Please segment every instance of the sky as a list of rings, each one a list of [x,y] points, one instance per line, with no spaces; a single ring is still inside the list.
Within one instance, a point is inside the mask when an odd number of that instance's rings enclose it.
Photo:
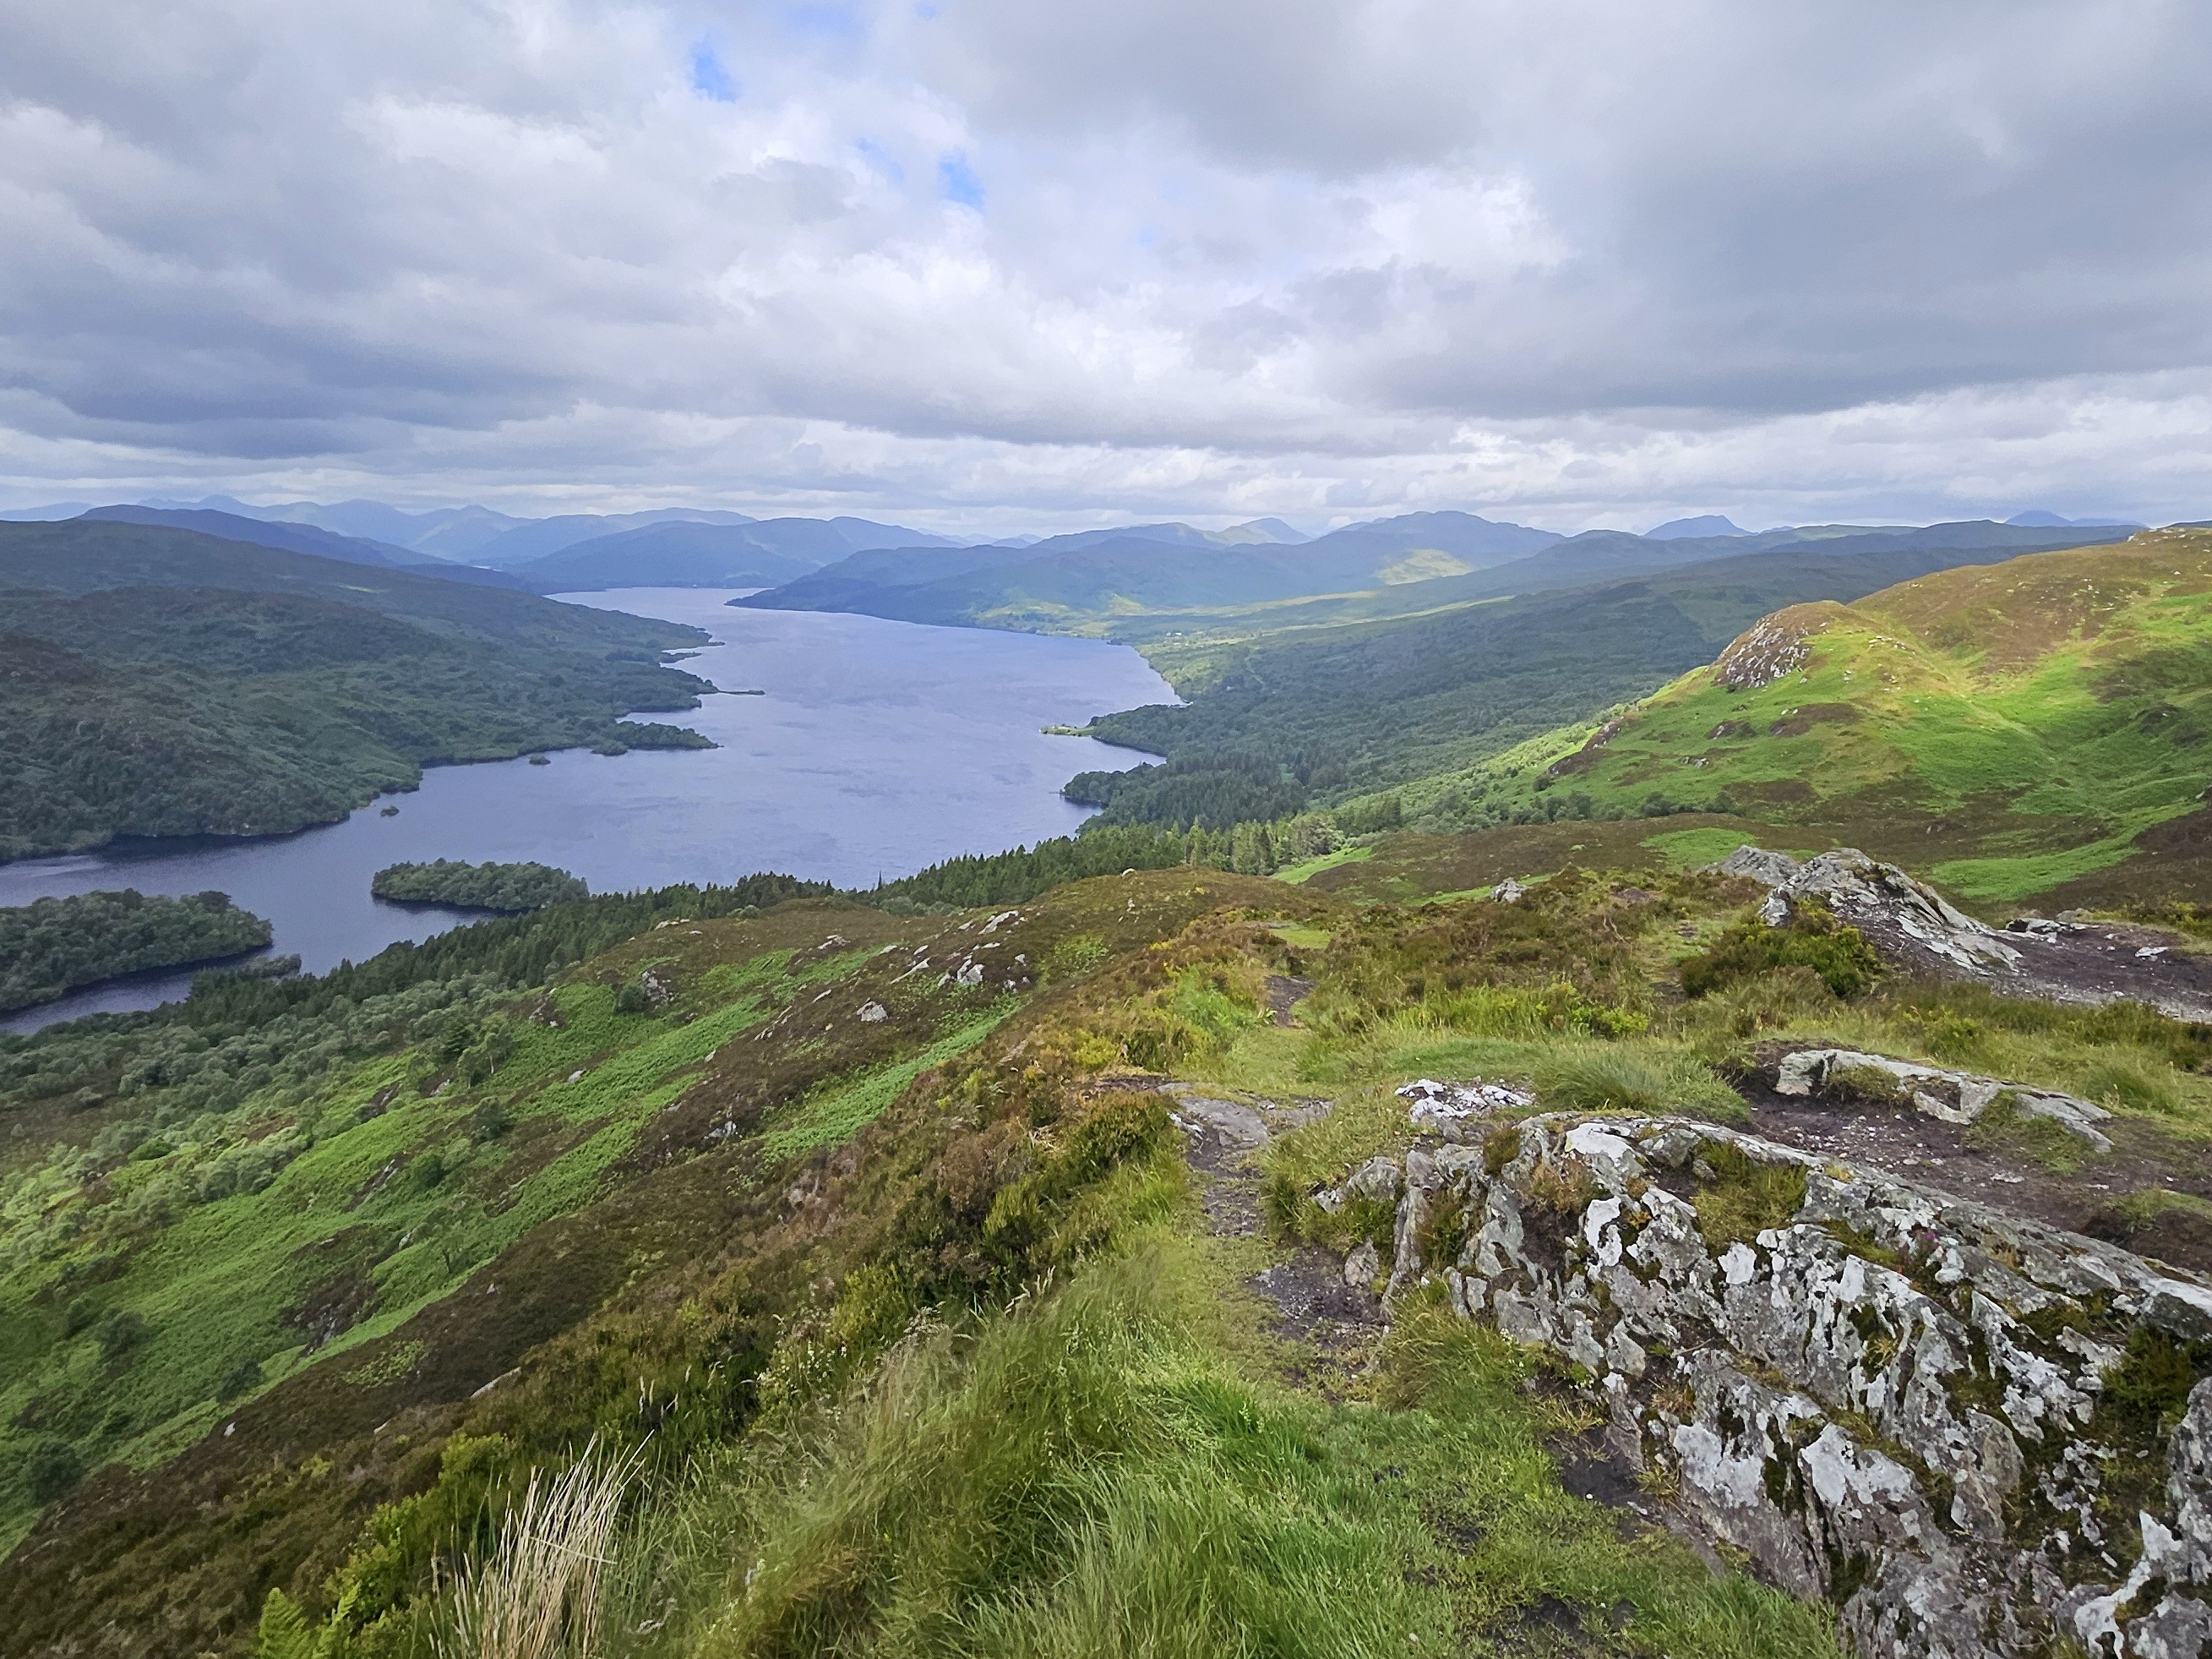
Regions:
[[[1278,514],[1305,527],[1443,507],[1569,531],[1722,511],[1744,525],[2002,516],[2026,507],[2160,521],[2212,515],[2211,7],[2146,0],[1778,5],[1769,0],[887,0],[886,4],[566,4],[555,0],[18,0],[0,27],[0,505],[228,493],[255,501],[368,496],[415,507],[477,501],[517,514],[704,504],[763,513],[848,513],[976,534],[1176,516],[1210,523]]]

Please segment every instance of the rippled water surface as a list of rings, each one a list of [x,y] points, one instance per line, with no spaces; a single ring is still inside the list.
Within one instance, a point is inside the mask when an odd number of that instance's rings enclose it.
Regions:
[[[418,792],[373,803],[343,823],[275,839],[210,842],[0,866],[0,905],[109,887],[177,894],[216,888],[275,924],[276,951],[301,953],[311,972],[453,926],[457,913],[384,905],[368,897],[370,875],[391,862],[439,858],[542,861],[581,875],[596,892],[724,879],[767,869],[854,886],[907,873],[959,853],[995,851],[1073,830],[1085,814],[1058,799],[1058,787],[1077,771],[1135,765],[1147,757],[1085,739],[1045,736],[1040,728],[1173,697],[1164,682],[1131,649],[1103,642],[899,623],[868,617],[730,609],[726,591],[637,589],[568,597],[575,602],[696,623],[718,641],[684,665],[727,690],[761,690],[766,696],[714,696],[697,711],[644,717],[690,726],[722,745],[712,751],[556,752],[544,767],[521,761],[430,769]],[[93,989],[7,1023],[15,1030],[98,1010],[144,1007],[183,993],[189,974],[167,974]]]

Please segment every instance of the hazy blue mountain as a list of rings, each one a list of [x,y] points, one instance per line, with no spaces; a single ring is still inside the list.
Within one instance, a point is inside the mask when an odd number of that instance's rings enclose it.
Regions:
[[[171,508],[119,504],[93,508],[77,517],[95,521],[131,523],[189,530],[232,541],[384,568],[414,568],[427,562],[404,548],[342,535],[310,525],[267,520],[207,508]]]
[[[544,592],[579,591],[632,586],[765,586],[787,582],[819,568],[824,558],[794,554],[765,544],[753,526],[674,522],[649,526],[580,543],[517,568],[513,574]],[[842,555],[842,543],[835,543],[828,556]]]
[[[1030,544],[1029,552],[1042,556],[1060,552],[1079,551],[1111,543],[1133,540],[1166,546],[1205,547],[1222,544],[1210,533],[1178,521],[1109,527],[1042,538]]]
[[[1353,526],[1304,543],[1232,542],[1176,522],[1050,537],[1030,546],[872,551],[838,562],[768,593],[734,602],[760,608],[850,611],[916,621],[1055,629],[1086,617],[1228,609],[1313,594],[1352,592],[1469,573],[1558,541],[1553,534],[1453,513],[1435,512]]]
[[[483,544],[473,556],[475,562],[497,568],[516,568],[585,542],[671,521],[744,525],[754,522],[747,514],[708,510],[658,509],[647,512],[623,514],[565,514],[520,523]]]
[[[76,517],[95,506],[91,502],[58,502],[22,508],[0,509],[0,521],[16,522],[56,521]]]
[[[1262,543],[1289,545],[1311,541],[1314,538],[1277,518],[1262,518],[1246,522],[1214,533],[1215,538],[1226,544]]]
[[[447,581],[534,594],[544,591],[541,586],[510,574],[429,556],[411,550],[335,533],[315,526],[283,520],[264,520],[203,507],[188,508],[120,505],[93,509],[77,517],[98,522],[123,522],[188,530],[239,544],[301,553],[433,577]]]
[[[469,560],[477,549],[506,532],[532,521],[476,506],[408,512],[378,501],[356,499],[332,504],[301,501],[268,505],[248,503],[222,494],[188,500],[149,498],[134,505],[163,510],[212,511],[266,522],[309,525],[341,535],[404,549],[425,560]]]
[[[2104,527],[2122,526],[2138,529],[2148,526],[2113,519],[2069,519],[2042,509],[2034,509],[2014,514],[2004,521],[2008,526],[2038,527]]]
[[[1432,574],[1460,574],[1534,552],[1563,540],[1558,533],[1506,522],[1489,520],[1470,514],[1449,510],[1413,514],[1351,525],[1304,544],[1305,549],[1318,554],[1355,548],[1375,552],[1392,550],[1403,556],[1429,554],[1458,562],[1459,570],[1443,569],[1441,560]]]
[[[1351,526],[1298,546],[1161,540],[1162,526],[1052,538],[1028,549],[999,547],[872,552],[838,562],[770,591],[732,602],[753,608],[854,611],[917,622],[1109,634],[1134,640],[1176,631],[1259,628],[1326,619],[1286,615],[1282,605],[1305,596],[1368,596],[1380,615],[1645,577],[1717,558],[1776,553],[1956,555],[1953,562],[2124,539],[2127,530],[2012,526],[1978,521],[1918,527],[1821,526],[1662,540],[1604,530],[1567,538],[1456,514],[1427,514]]]
[[[1683,518],[1662,523],[1644,532],[1646,538],[1656,540],[1716,537],[1738,537],[1750,534],[1723,516],[1716,514]]]
[[[259,510],[255,515],[311,524],[343,534],[386,542],[429,557],[470,561],[477,550],[497,537],[528,520],[477,506],[410,513],[373,501],[354,500],[325,506],[312,502],[294,502]]]

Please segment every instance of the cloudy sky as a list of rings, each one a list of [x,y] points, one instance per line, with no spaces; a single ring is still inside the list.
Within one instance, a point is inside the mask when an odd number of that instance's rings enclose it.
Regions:
[[[15,0],[0,18],[0,490],[6,503],[204,494],[495,504],[514,511],[701,502],[767,512],[841,511],[992,532],[1134,517],[1344,519],[1451,506],[1567,530],[1722,510],[1746,524],[2012,513],[2212,517],[2212,7],[2148,0],[1773,3],[1771,0],[888,0],[884,3],[569,5],[556,0]]]

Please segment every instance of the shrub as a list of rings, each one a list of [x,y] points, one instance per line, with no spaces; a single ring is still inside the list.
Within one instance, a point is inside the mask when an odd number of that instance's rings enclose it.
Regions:
[[[149,1327],[141,1316],[131,1311],[118,1311],[107,1316],[93,1328],[93,1334],[100,1347],[104,1359],[112,1364],[138,1347],[150,1334]]]
[[[1735,981],[1793,966],[1813,969],[1835,997],[1848,998],[1863,994],[1885,973],[1884,964],[1860,931],[1839,921],[1825,906],[1802,902],[1792,907],[1790,921],[1778,927],[1750,917],[1729,927],[1709,951],[1684,960],[1680,971],[1683,989],[1691,998],[1701,997]]]
[[[81,1481],[84,1472],[82,1460],[72,1446],[56,1438],[40,1442],[24,1461],[25,1484],[33,1501],[43,1504],[62,1495]]]
[[[226,1403],[258,1388],[264,1379],[260,1363],[252,1358],[243,1358],[227,1370],[218,1382],[215,1396],[219,1402]]]

